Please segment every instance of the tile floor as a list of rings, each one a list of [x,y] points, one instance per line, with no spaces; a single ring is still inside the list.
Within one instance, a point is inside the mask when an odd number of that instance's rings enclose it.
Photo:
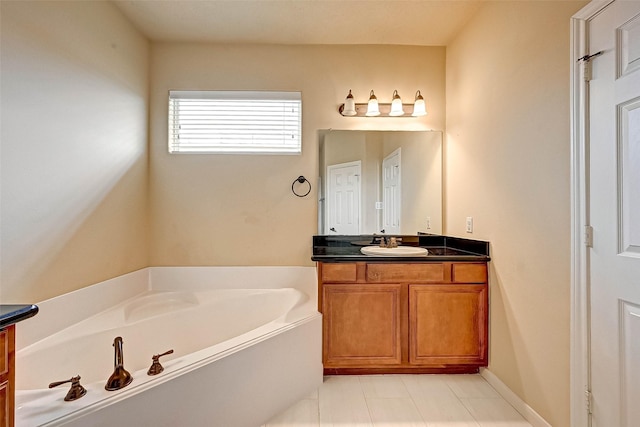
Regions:
[[[315,392],[272,419],[264,427],[307,427],[318,426],[349,427],[365,427],[530,427],[532,426],[479,375],[384,375],[380,376],[326,376],[323,385]]]

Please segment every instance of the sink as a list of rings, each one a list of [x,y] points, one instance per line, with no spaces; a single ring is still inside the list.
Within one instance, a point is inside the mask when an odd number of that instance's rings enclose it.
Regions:
[[[428,250],[424,248],[411,246],[400,246],[393,248],[386,248],[375,246],[369,246],[361,248],[361,253],[370,256],[411,257],[409,256],[425,256],[428,254]]]

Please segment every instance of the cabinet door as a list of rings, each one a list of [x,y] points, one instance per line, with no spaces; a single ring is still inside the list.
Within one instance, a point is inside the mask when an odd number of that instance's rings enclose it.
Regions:
[[[370,285],[324,284],[323,289],[323,360],[325,367],[367,367],[375,365],[401,364],[401,284]]]
[[[410,336],[409,363],[415,365],[474,365],[487,366],[487,285],[409,285],[409,330]]]
[[[12,325],[0,331],[0,427],[14,427],[14,381],[15,377],[14,366],[15,338],[15,325]]]
[[[9,365],[9,343],[8,330],[0,330],[0,384],[8,379]]]
[[[8,386],[8,382],[3,382],[5,383],[0,383],[0,426],[5,427],[9,426],[9,407]]]

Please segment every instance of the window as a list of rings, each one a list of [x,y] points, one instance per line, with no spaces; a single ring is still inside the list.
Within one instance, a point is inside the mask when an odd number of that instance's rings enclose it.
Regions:
[[[295,154],[301,153],[301,92],[214,91],[169,91],[169,153],[226,153]]]

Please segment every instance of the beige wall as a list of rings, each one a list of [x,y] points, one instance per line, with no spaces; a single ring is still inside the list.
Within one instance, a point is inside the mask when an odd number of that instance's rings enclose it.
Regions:
[[[380,129],[443,130],[445,121],[445,51],[444,47],[228,45],[158,43],[151,46],[151,114],[150,125],[152,230],[151,235],[151,265],[311,265],[311,239],[317,228],[317,220],[318,130],[323,129]],[[167,150],[167,97],[169,89],[268,90],[300,90],[303,98],[303,154],[298,156],[208,155],[168,155]],[[425,97],[430,114],[422,118],[344,118],[337,113],[337,106],[343,101],[350,88],[358,102],[365,102],[373,88],[381,102],[389,101],[395,88],[409,103],[419,88]],[[303,199],[293,196],[290,185],[300,175],[305,175],[314,185],[312,193]]]
[[[4,303],[32,303],[147,266],[147,147],[148,44],[111,3],[101,2],[15,2],[1,1],[1,14],[1,221],[0,300]]]
[[[569,426],[570,262],[570,239],[569,28],[570,17],[586,2],[488,2],[447,48],[446,224],[448,234],[491,241],[490,370],[553,426]],[[474,234],[465,233],[465,219],[468,215],[474,217]]]

